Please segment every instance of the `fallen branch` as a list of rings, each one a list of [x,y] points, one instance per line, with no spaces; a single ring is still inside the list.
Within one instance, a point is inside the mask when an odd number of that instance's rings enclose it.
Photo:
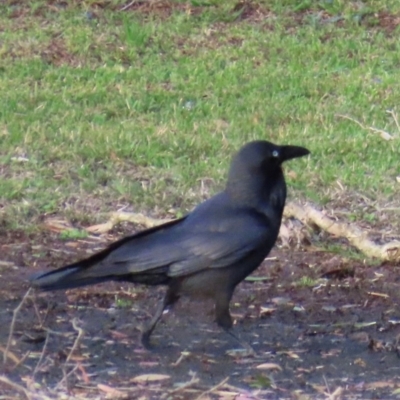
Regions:
[[[294,217],[298,219],[304,224],[310,226],[316,225],[323,230],[335,236],[346,238],[350,244],[369,257],[390,261],[400,261],[400,241],[393,241],[381,245],[368,238],[368,233],[356,227],[354,223],[338,222],[334,221],[316,209],[308,205],[301,205],[291,202],[286,205],[284,213],[285,217]]]
[[[317,226],[321,229],[335,236],[346,238],[350,244],[369,257],[387,261],[400,261],[400,241],[392,241],[382,245],[376,243],[368,237],[368,233],[356,227],[354,223],[340,222],[336,222],[316,209],[309,205],[300,205],[294,202],[287,202],[284,212],[284,216],[288,218],[294,217],[299,220],[305,225],[313,227]],[[166,219],[160,220],[154,219],[138,213],[114,212],[108,222],[87,228],[88,231],[94,233],[106,233],[116,225],[121,222],[129,222],[150,228],[171,221]]]
[[[86,228],[87,231],[98,234],[105,233],[113,229],[113,227],[122,222],[130,222],[136,224],[146,226],[144,227],[149,228],[171,221],[166,219],[155,219],[146,216],[140,213],[131,213],[119,211],[112,213],[110,218],[108,222],[102,224],[94,225],[90,227]]]

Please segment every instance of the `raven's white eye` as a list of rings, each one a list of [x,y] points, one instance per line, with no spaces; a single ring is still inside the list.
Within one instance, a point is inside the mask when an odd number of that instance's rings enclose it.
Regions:
[[[279,152],[276,150],[275,149],[272,153],[272,156],[276,158],[279,156]]]

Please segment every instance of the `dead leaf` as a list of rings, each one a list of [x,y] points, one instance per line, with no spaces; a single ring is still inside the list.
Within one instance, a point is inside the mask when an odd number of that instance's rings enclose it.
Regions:
[[[81,363],[79,363],[78,366],[78,368],[82,375],[81,374],[82,379],[85,384],[89,384],[90,383],[90,379],[85,369]]]
[[[282,241],[284,246],[289,246],[290,240],[293,236],[294,236],[292,231],[285,223],[281,223],[280,229],[279,232],[279,237]]]
[[[371,292],[367,292],[369,295],[377,297],[389,298],[389,295],[385,294],[386,293]]]
[[[337,308],[333,306],[324,306],[323,305],[322,310],[328,312],[333,312],[337,311]]]
[[[261,306],[260,309],[260,315],[271,314],[275,311],[276,311],[276,308],[271,307],[267,307]]]
[[[354,328],[359,329],[360,329],[376,325],[378,323],[375,321],[369,321],[371,322],[366,322],[356,323],[354,324]]]
[[[389,140],[393,140],[395,138],[392,135],[385,131],[381,130],[379,130],[380,135],[382,139],[389,141]]]
[[[326,386],[319,385],[317,384],[312,384],[311,382],[310,386],[319,393],[321,394],[325,394]]]
[[[170,379],[170,377],[169,375],[161,374],[142,374],[144,375],[139,375],[131,379],[130,382],[138,383],[142,383],[158,381]]]
[[[129,338],[129,335],[125,334],[125,333],[114,330],[111,330],[109,331],[113,339],[119,340],[121,339],[125,339]]]
[[[54,232],[61,232],[72,228],[72,225],[67,221],[63,219],[55,218],[46,218],[43,223],[44,227]]]
[[[356,358],[358,359],[354,360],[354,364],[357,365],[361,366],[362,367],[366,367],[366,363],[365,360],[364,360],[361,358]]]
[[[113,225],[109,222],[104,223],[100,224],[99,224],[84,228],[87,229],[85,230],[91,233],[96,233],[98,234],[105,233],[112,229]]]
[[[12,162],[13,161],[20,162],[28,162],[29,160],[28,158],[20,156],[16,156],[18,157],[11,157]]]
[[[287,305],[291,304],[291,300],[289,298],[281,297],[276,297],[271,299],[271,302],[277,305]]]
[[[141,367],[146,368],[155,367],[159,365],[159,362],[153,361],[142,361],[137,364]]]
[[[16,265],[12,262],[6,261],[1,261],[0,259],[0,267],[12,267]]]
[[[256,369],[269,370],[273,370],[282,371],[282,369],[278,364],[274,363],[264,363],[257,366],[256,365]]]
[[[293,359],[300,359],[299,355],[294,352],[290,351],[281,351],[283,352],[278,352],[278,354],[282,354],[287,356]]]
[[[67,246],[73,248],[78,248],[82,245],[78,242],[69,242],[65,244]]]
[[[107,396],[112,396],[112,398],[115,398],[122,397],[126,396],[126,393],[123,392],[117,389],[116,389],[104,384],[99,384],[98,383],[97,388],[107,394]]]
[[[366,384],[367,389],[372,390],[379,388],[395,387],[395,383],[391,381],[377,381],[375,382],[370,382]]]

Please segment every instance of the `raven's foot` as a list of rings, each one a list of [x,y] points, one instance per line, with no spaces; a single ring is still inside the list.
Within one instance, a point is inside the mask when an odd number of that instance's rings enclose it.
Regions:
[[[150,341],[151,331],[145,331],[144,333],[143,331],[141,338],[141,342],[144,348],[149,351],[154,350],[154,346],[152,345]]]
[[[233,332],[232,329],[224,329],[231,337],[235,339],[235,341],[241,345],[243,349],[237,349],[230,351],[228,351],[228,354],[239,354],[239,353],[243,356],[251,356],[255,357],[256,356],[256,352],[253,348],[248,342],[244,341]]]

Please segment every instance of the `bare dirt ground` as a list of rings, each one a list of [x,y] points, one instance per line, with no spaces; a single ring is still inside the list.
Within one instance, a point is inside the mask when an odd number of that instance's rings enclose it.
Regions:
[[[235,331],[256,350],[255,357],[241,352],[236,343],[213,323],[212,304],[182,301],[164,316],[153,337],[155,350],[151,352],[142,349],[139,339],[141,327],[149,321],[163,292],[163,288],[149,288],[117,283],[108,283],[81,289],[49,293],[30,293],[17,314],[6,362],[2,366],[3,379],[0,383],[0,392],[12,398],[73,398],[192,399],[340,399],[366,399],[395,398],[400,387],[400,361],[399,357],[400,311],[398,307],[400,296],[400,266],[390,265],[371,266],[349,260],[309,247],[306,252],[278,247],[254,275],[258,279],[241,283],[236,290],[231,309],[236,322]],[[3,355],[6,349],[14,309],[19,305],[28,288],[27,278],[35,272],[60,266],[101,248],[123,234],[119,232],[105,237],[63,242],[57,234],[45,233],[31,237],[16,233],[0,236],[0,306],[0,344]]]

